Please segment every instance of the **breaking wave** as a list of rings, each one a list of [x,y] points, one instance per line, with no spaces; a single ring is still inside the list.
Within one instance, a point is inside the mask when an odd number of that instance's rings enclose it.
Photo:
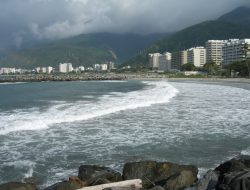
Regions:
[[[179,91],[165,81],[158,81],[156,82],[145,82],[145,87],[141,90],[124,93],[116,92],[101,96],[97,101],[79,101],[72,103],[66,103],[68,102],[54,104],[46,109],[42,111],[38,108],[35,108],[23,110],[16,110],[12,113],[4,112],[6,113],[0,113],[0,135],[4,135],[12,132],[28,130],[38,130],[45,129],[49,127],[54,124],[72,122],[81,121],[103,116],[109,114],[130,109],[135,109],[144,107],[148,107],[154,104],[168,103]]]

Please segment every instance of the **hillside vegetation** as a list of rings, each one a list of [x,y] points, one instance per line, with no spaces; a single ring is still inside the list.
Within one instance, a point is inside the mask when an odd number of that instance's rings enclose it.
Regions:
[[[245,24],[250,22],[250,8],[241,7],[225,15],[214,21],[207,21],[187,28],[173,34],[164,38],[153,44],[147,48],[140,54],[135,57],[129,61],[124,63],[124,65],[130,65],[134,67],[148,67],[148,56],[147,58],[148,53],[157,52],[162,53],[166,51],[172,52],[179,51],[192,47],[197,46],[204,46],[207,40],[223,40],[233,38],[250,38],[250,25]],[[245,21],[244,23],[241,21]]]

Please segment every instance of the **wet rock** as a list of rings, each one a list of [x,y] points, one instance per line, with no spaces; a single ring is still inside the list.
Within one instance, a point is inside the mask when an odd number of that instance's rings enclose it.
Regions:
[[[94,165],[83,165],[79,167],[78,176],[81,180],[86,182],[86,184],[90,186],[94,185],[98,185],[108,183],[117,182],[122,180],[122,177],[120,173],[111,169],[107,167],[102,167]]]
[[[51,186],[44,189],[45,190],[74,190],[79,189],[87,185],[79,179],[79,178],[75,176],[71,176],[68,181],[65,181],[57,183]]]
[[[246,170],[250,169],[250,156],[239,156],[241,157],[234,158],[218,166],[215,170],[216,171],[220,172],[221,175],[227,173],[233,172],[237,172]]]
[[[219,179],[219,174],[217,172],[210,170],[202,177],[204,178],[199,179],[199,180],[195,186],[194,185],[193,189],[198,190],[214,190],[216,187],[218,183]]]
[[[103,189],[104,190],[140,190],[140,189],[133,187],[111,187]]]
[[[1,184],[0,186],[0,190],[37,190],[36,186],[33,184],[26,183],[16,182],[8,182],[10,183]]]
[[[182,188],[191,186],[197,179],[198,170],[197,167],[189,165],[180,165],[167,162],[159,163],[152,161],[142,161],[144,162],[126,163],[123,170],[123,176],[124,180],[135,179],[141,179],[143,183],[143,187],[146,188],[150,188],[156,185],[163,186],[166,190],[176,188]]]
[[[240,171],[242,172],[237,172],[226,174],[225,175],[222,182],[218,186],[218,190],[249,190],[250,188],[250,171]]]
[[[167,190],[181,190],[191,186],[196,180],[196,176],[193,175],[191,171],[185,170],[182,171],[173,175],[169,178],[164,186],[164,189]]]
[[[147,190],[163,190],[165,189],[161,186],[155,186],[149,189]]]
[[[142,180],[144,185],[147,184],[151,185],[150,186],[154,185],[155,174],[156,172],[157,162],[153,161],[140,161],[142,162],[137,162],[127,163],[124,165],[123,172],[123,179],[125,180],[136,179],[140,179]]]

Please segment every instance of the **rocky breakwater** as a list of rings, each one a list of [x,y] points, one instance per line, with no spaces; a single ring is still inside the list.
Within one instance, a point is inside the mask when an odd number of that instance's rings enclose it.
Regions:
[[[92,186],[92,187],[103,184],[107,184],[117,182],[124,182],[128,180],[135,179],[141,179],[143,189],[151,189],[160,190],[167,189],[171,190],[178,189],[183,189],[191,186],[196,182],[197,178],[198,169],[194,166],[183,165],[179,165],[167,162],[163,162],[159,163],[154,161],[143,161],[141,162],[125,163],[122,174],[110,168],[100,166],[92,165],[81,165],[78,170],[78,176],[72,176],[67,180],[57,183],[51,186],[44,189],[45,190],[75,190],[83,188]],[[28,183],[8,183],[0,185],[0,190],[37,190],[34,184]],[[107,190],[125,190],[136,189],[136,186],[127,186],[125,187],[111,187],[105,189]]]
[[[75,190],[79,189],[96,190],[137,190],[139,189],[144,190],[148,189],[153,190],[225,190],[250,190],[250,156],[242,156],[223,163],[213,170],[209,170],[201,179],[197,180],[198,169],[196,166],[188,165],[180,165],[168,162],[143,161],[139,162],[127,163],[124,165],[122,174],[110,168],[93,165],[83,165],[79,167],[78,176],[72,176],[67,180],[55,184],[49,187],[47,187],[43,190]],[[25,183],[13,182],[0,185],[0,190],[37,190],[37,187],[31,183]],[[141,186],[139,188],[136,185],[116,186],[116,184],[130,184],[132,179],[140,179]],[[102,188],[106,185],[109,187]]]

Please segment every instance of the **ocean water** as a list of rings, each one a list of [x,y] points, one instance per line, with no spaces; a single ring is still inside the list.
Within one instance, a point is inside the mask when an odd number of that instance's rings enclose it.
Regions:
[[[124,163],[134,161],[147,160],[168,161],[183,164],[192,164],[197,165],[202,173],[211,168],[215,167],[222,162],[240,154],[250,154],[250,84],[211,83],[213,84],[186,82],[150,81],[114,81],[84,82],[78,81],[76,82],[54,82],[34,83],[0,84],[0,183],[11,181],[20,181],[27,177],[35,177],[40,188],[50,185],[66,178],[70,175],[77,175],[77,169],[82,164],[93,164],[109,166],[121,172]]]

